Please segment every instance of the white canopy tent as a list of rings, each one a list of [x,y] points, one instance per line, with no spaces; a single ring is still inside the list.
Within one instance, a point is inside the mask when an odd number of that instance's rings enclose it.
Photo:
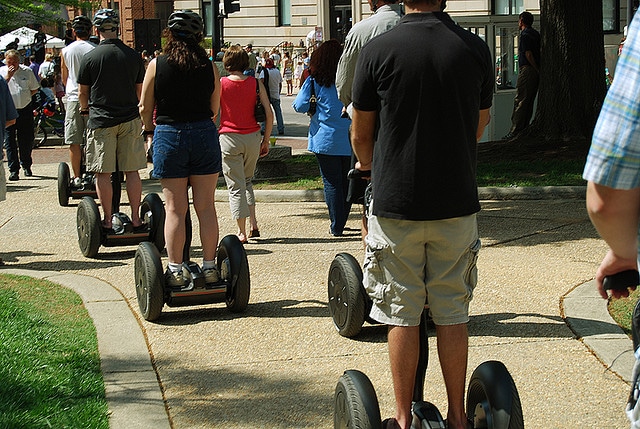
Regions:
[[[5,50],[7,45],[12,42],[17,38],[19,39],[18,48],[21,49],[27,49],[33,42],[36,31],[27,27],[21,27],[1,36],[0,37],[0,50]],[[46,48],[63,48],[65,45],[62,39],[46,34]]]

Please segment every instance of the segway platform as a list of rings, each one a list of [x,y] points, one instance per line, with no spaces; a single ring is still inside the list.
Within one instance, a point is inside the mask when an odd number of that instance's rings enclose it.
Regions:
[[[200,266],[196,262],[189,261],[182,263],[182,273],[187,282],[184,287],[171,287],[165,284],[163,267],[160,254],[156,246],[148,242],[140,243],[136,252],[134,265],[135,273],[136,291],[140,312],[145,320],[152,321],[158,319],[165,303],[170,307],[177,307],[218,303],[224,302],[230,311],[236,313],[245,311],[248,305],[250,292],[250,276],[248,262],[245,249],[236,235],[227,235],[220,241],[217,252],[217,268],[220,275],[219,281],[214,283],[206,283],[204,274]]]
[[[100,246],[110,247],[136,245],[144,241],[151,241],[159,251],[165,248],[164,231],[165,212],[163,202],[156,193],[149,193],[142,201],[140,207],[140,218],[143,222],[140,227],[135,228],[127,215],[120,212],[115,212],[112,217],[112,228],[108,230],[102,227],[101,217],[97,204],[93,198],[86,196],[81,199],[77,211],[77,229],[79,246],[84,256],[92,258],[97,256]]]

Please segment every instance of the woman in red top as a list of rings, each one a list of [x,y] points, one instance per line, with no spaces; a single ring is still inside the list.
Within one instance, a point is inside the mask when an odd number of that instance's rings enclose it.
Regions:
[[[232,216],[238,223],[238,236],[241,242],[246,243],[248,238],[260,237],[255,212],[255,201],[252,182],[258,158],[267,155],[269,148],[269,139],[273,122],[273,114],[266,90],[261,82],[253,77],[244,75],[243,71],[248,68],[249,62],[247,52],[238,45],[234,45],[226,51],[223,58],[223,65],[230,76],[221,78],[221,119],[219,131],[224,176],[229,192],[229,200]],[[266,117],[264,137],[260,132],[260,126],[255,119],[254,112],[257,96],[255,88],[259,88],[260,100],[265,109]],[[246,233],[246,217],[250,218],[250,235]]]

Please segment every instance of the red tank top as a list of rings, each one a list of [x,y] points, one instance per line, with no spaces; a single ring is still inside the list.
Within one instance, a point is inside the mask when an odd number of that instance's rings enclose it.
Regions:
[[[250,134],[259,131],[260,127],[255,119],[254,111],[256,100],[256,79],[250,76],[241,81],[232,80],[227,77],[221,78],[221,98],[220,102],[221,110],[221,118],[219,134],[228,133]]]

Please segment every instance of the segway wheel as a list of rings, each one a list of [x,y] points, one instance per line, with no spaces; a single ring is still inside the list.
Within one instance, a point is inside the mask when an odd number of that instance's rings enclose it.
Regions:
[[[65,162],[60,162],[58,169],[57,183],[58,193],[58,197],[59,205],[64,207],[68,206],[69,202],[70,194],[70,172],[68,164]]]
[[[227,235],[221,241],[218,248],[217,257],[217,264],[222,280],[226,281],[228,285],[225,302],[228,309],[232,312],[237,313],[245,311],[248,305],[250,292],[250,276],[248,262],[244,247],[236,235]]]
[[[155,193],[151,193],[146,195],[141,203],[140,210],[140,217],[143,222],[150,225],[149,232],[149,240],[155,245],[159,252],[163,250],[165,246],[164,228],[165,218],[165,211],[163,203],[160,197]]]
[[[328,296],[329,308],[334,324],[340,335],[351,338],[357,335],[361,330],[365,320],[366,298],[362,283],[363,276],[360,266],[355,258],[351,255],[347,253],[338,253],[331,264],[328,276]]]
[[[524,429],[524,424],[521,404],[518,392],[514,381],[504,364],[497,361],[487,361],[478,366],[471,376],[467,396],[467,417],[473,420],[473,428],[478,429]]]
[[[164,288],[163,269],[160,254],[154,243],[146,242],[141,242],[136,251],[134,264],[136,292],[140,311],[144,319],[150,321],[158,320],[164,304]]]
[[[77,226],[78,238],[80,249],[84,256],[93,258],[98,254],[98,250],[101,244],[102,228],[99,211],[97,205],[93,199],[89,197],[83,197],[80,201],[77,211]]]
[[[355,370],[347,370],[340,378],[335,389],[334,400],[334,429],[382,429],[382,425],[378,400],[374,387],[366,375],[359,371]]]

